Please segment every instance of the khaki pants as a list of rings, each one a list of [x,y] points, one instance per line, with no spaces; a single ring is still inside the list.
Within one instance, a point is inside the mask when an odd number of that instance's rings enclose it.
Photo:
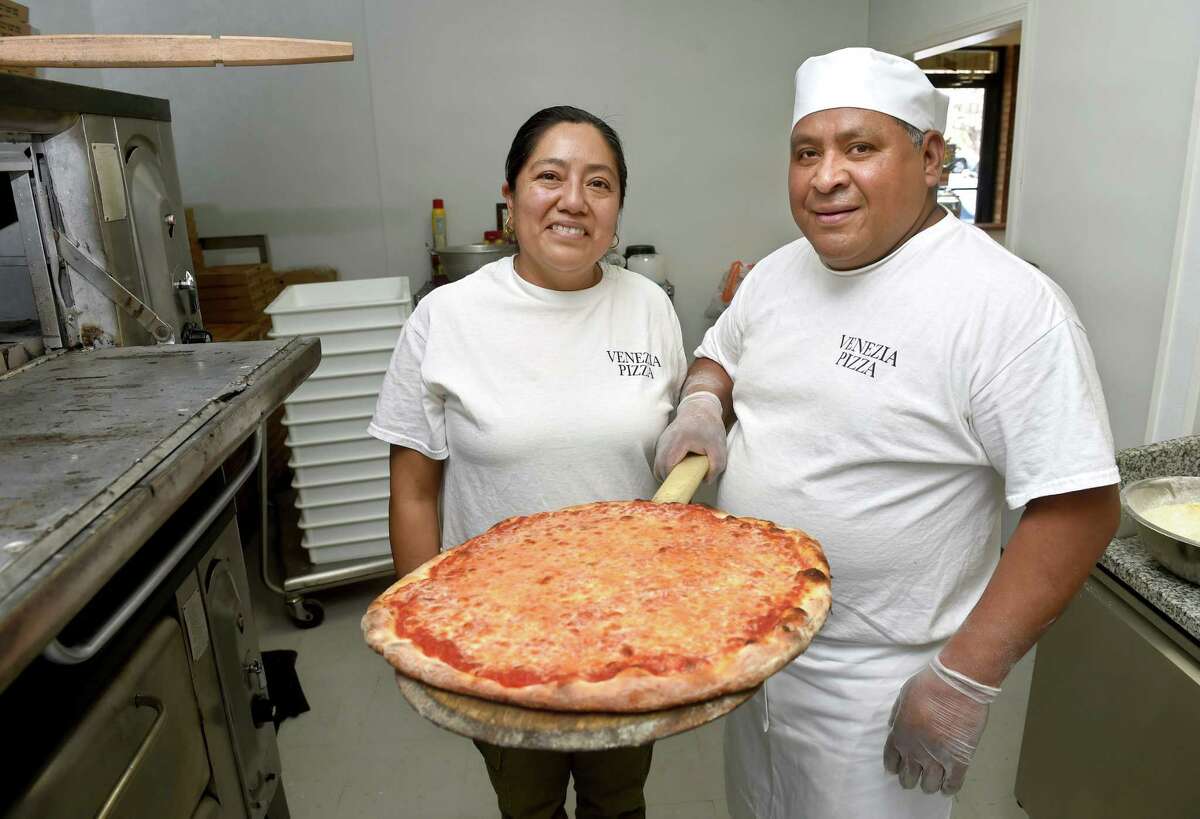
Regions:
[[[566,819],[565,802],[569,777],[574,777],[576,796],[576,819],[643,819],[646,815],[643,789],[651,764],[653,743],[631,748],[573,753],[506,748],[474,741],[485,761],[490,779],[496,792],[502,819]]]

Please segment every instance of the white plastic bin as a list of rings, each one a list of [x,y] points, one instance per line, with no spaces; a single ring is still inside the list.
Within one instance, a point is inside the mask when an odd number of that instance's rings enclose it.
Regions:
[[[335,418],[317,419],[307,421],[293,422],[285,418],[282,423],[288,430],[289,445],[302,450],[310,443],[365,435],[371,417],[370,413]]]
[[[273,330],[276,335],[316,335],[326,332],[359,329],[402,322],[411,314],[412,302],[407,276],[294,285],[287,287],[264,311],[272,320]]]
[[[378,496],[351,501],[339,501],[331,503],[316,504],[297,501],[296,506],[301,512],[301,520],[305,525],[313,526],[388,515],[389,494],[385,493]]]
[[[313,378],[322,378],[367,372],[373,372],[387,369],[393,353],[393,347],[385,347],[347,351],[338,353],[327,353],[322,345],[322,359],[315,371],[308,377]]]
[[[366,431],[400,332],[413,307],[407,277],[393,277],[288,286],[265,310],[272,320],[271,338],[318,335],[322,343],[322,361],[313,374],[284,402],[288,441],[294,455],[288,465],[295,471],[304,547],[315,564],[388,554],[389,444],[369,436]]]
[[[390,481],[385,464],[382,474],[365,479],[358,479],[328,482],[320,484],[305,484],[296,479],[292,485],[298,494],[299,503],[318,505],[332,503],[347,503],[390,493]]]
[[[292,402],[343,397],[347,395],[371,392],[378,395],[383,382],[386,370],[379,369],[372,371],[332,376],[322,376],[312,375],[294,391],[288,400]]]
[[[390,554],[390,540],[386,538],[371,538],[348,541],[319,547],[311,547],[302,539],[302,544],[307,551],[310,561],[314,564],[320,564],[385,556]]]
[[[341,481],[358,481],[369,475],[387,474],[389,466],[388,455],[374,455],[365,457],[336,459],[323,462],[303,461],[295,451],[288,465],[296,474],[296,480],[302,484],[322,484]]]
[[[299,445],[289,438],[286,443],[302,462],[315,463],[363,457],[387,457],[391,448],[388,443],[366,434],[364,424],[364,431],[356,436],[323,439]]]
[[[394,349],[397,340],[403,325],[402,321],[391,324],[347,330],[326,331],[319,334],[323,356],[358,350],[383,348]],[[268,336],[273,339],[289,339],[295,337],[294,334],[278,333],[271,331]]]
[[[320,524],[307,524],[301,520],[299,527],[304,533],[303,539],[307,548],[311,549],[329,545],[335,545],[345,541],[370,538],[385,539],[389,536],[387,514]]]
[[[360,393],[329,398],[316,398],[297,401],[290,398],[285,402],[285,416],[288,422],[293,424],[311,421],[364,415],[370,417],[374,412],[378,399],[378,391],[365,391]]]

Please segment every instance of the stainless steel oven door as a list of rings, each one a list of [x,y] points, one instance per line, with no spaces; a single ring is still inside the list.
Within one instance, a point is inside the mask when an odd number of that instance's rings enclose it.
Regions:
[[[209,768],[183,633],[175,619],[163,618],[156,626],[30,787],[7,816],[22,819],[72,817],[115,819],[122,817],[151,817],[191,819],[209,781]]]
[[[193,276],[170,123],[86,114],[83,119],[98,209],[93,217],[102,237],[108,271],[130,292],[154,311],[174,332],[175,340],[180,341],[184,323],[200,323],[196,288]],[[155,339],[126,314],[119,314],[123,344],[154,344]]]

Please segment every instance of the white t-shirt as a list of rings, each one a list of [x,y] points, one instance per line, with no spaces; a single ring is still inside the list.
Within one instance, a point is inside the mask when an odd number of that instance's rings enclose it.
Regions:
[[[671,302],[660,287],[639,274],[604,264],[601,282],[585,290],[565,292],[539,288],[516,275],[511,256],[488,265],[460,281],[438,288],[422,299],[402,330],[368,431],[376,437],[445,461],[442,489],[442,548],[454,547],[505,518],[600,500],[650,497],[658,486],[652,473],[655,441],[667,424],[686,369],[680,327]]]
[[[1014,509],[1036,497],[1117,483],[1118,477],[1105,405],[1086,334],[1068,298],[1053,282],[973,227],[947,215],[884,259],[860,270],[838,272],[824,266],[806,239],[785,245],[756,265],[717,324],[709,330],[695,354],[719,362],[734,380],[733,400],[738,422],[730,433],[728,466],[721,479],[717,505],[731,514],[755,516],[804,530],[820,541],[831,563],[834,605],[822,636],[862,643],[917,645],[951,637],[980,597],[999,558],[1000,490]]]

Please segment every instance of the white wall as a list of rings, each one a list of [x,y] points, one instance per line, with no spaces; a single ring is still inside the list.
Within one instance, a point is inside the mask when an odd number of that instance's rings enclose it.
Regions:
[[[515,129],[538,108],[567,102],[606,117],[624,140],[630,172],[627,201],[619,232],[622,244],[650,242],[666,255],[687,343],[696,344],[704,327],[703,312],[723,270],[734,258],[756,259],[797,235],[786,200],[787,125],[794,68],[807,56],[863,39],[866,31],[866,3],[785,2],[778,0],[748,4],[676,2],[565,2],[552,6],[532,0],[462,5],[366,0],[367,34],[384,195],[389,257],[395,267],[422,267],[431,197],[447,199],[450,243],[472,241],[493,226],[505,156]]]
[[[609,119],[625,142],[630,171],[629,194],[620,230],[621,245],[652,241],[667,258],[687,344],[694,345],[707,324],[702,315],[722,272],[734,258],[756,259],[797,235],[786,201],[786,142],[793,70],[807,56],[865,40],[868,2],[761,0],[755,3],[641,2],[422,2],[295,0],[177,3],[142,0],[91,0],[97,31],[260,34],[352,40],[357,50],[354,63],[288,67],[127,70],[103,71],[105,87],[170,98],[182,187],[204,234],[267,232],[278,266],[329,262],[350,278],[407,273],[417,287],[426,281],[430,199],[446,198],[451,243],[474,241],[493,226],[505,155],[516,127],[536,110],[552,104],[575,104]],[[56,30],[87,30],[72,19]]]
[[[1035,261],[1067,288],[1088,326],[1105,387],[1118,446],[1141,444],[1145,436],[1176,230],[1195,79],[1200,52],[1200,4],[1192,0],[1155,0],[1153,15],[1137,4],[1107,2],[1101,10],[1085,0],[1039,2],[1035,35],[1035,74],[1031,92],[1023,187],[1017,206],[1022,210],[1016,252]]]
[[[1151,14],[1144,5],[1117,0],[1035,0],[1034,16],[1024,35],[1021,78],[1026,106],[1016,113],[1026,131],[1016,159],[1022,172],[1013,207],[1017,229],[1010,237],[1015,252],[1037,264],[1066,289],[1087,326],[1105,390],[1117,446],[1123,448],[1144,442],[1180,198],[1193,91],[1200,54],[1200,4],[1192,0],[1156,0]],[[870,0],[871,45],[897,49],[933,45],[930,36],[1012,8],[1012,4],[990,0],[930,3],[924,0]]]
[[[986,30],[999,18],[1009,18],[1026,4],[1015,0],[870,0],[868,20],[869,44],[875,48],[903,55],[963,36],[963,28],[979,32]]]
[[[195,208],[200,232],[205,235],[268,233],[276,267],[331,263],[351,278],[387,275],[367,62],[362,53],[355,62],[283,67],[112,69],[102,71],[104,87],[170,99],[177,159],[186,204]],[[256,0],[244,3],[214,2],[168,3],[145,0],[92,0],[94,18],[99,32],[274,35],[346,40],[361,44],[365,39],[361,2],[331,3],[326,0]]]

